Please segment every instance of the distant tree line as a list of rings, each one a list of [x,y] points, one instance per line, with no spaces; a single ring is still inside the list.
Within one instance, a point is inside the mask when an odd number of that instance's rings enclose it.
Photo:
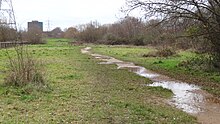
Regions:
[[[19,30],[14,29],[6,25],[0,25],[0,42],[15,42],[19,41],[19,42],[23,41],[28,42],[32,44],[34,44],[43,43],[43,32],[37,29],[35,29],[35,28],[29,31]]]
[[[185,37],[185,35],[192,34],[197,30],[196,26],[197,22],[190,20],[186,19],[178,20],[169,20],[161,22],[162,21],[158,19],[144,20],[137,18],[128,16],[113,24],[101,25],[97,22],[93,22],[83,25],[78,26],[74,32],[72,36],[74,38],[81,42],[101,44],[118,45],[149,45],[167,47],[171,46],[177,48],[185,49],[192,48],[203,50],[205,50],[200,48],[204,45],[205,40],[203,38],[199,38]]]

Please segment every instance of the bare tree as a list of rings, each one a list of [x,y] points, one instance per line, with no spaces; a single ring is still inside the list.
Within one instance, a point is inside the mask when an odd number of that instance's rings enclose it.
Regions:
[[[101,39],[102,39],[102,38],[106,31],[106,28],[101,26],[101,24],[100,24],[96,21],[92,22],[91,22],[85,25],[81,25],[79,29],[79,34],[78,32],[76,37],[81,40],[87,42],[94,43]]]
[[[16,30],[13,29],[7,26],[3,25],[1,25],[0,28],[0,42],[2,42],[11,41],[11,42],[16,40],[17,36],[16,38],[17,33]]]
[[[127,17],[113,24],[104,25],[100,25],[100,24],[96,22],[92,22],[88,24],[84,25],[80,25],[77,32],[73,30],[74,31],[68,30],[66,32],[66,34],[70,34],[74,36],[74,34],[76,34],[75,37],[79,40],[86,42],[93,43],[109,44],[113,45],[126,44],[140,45],[144,45],[144,38],[142,37],[144,32],[143,32],[145,24],[140,19],[133,17],[131,17],[127,16]]]
[[[57,27],[55,28],[51,31],[49,32],[50,36],[50,37],[57,38],[63,38],[64,37],[64,33],[61,29],[60,27]]]
[[[67,29],[66,30],[64,33],[64,37],[66,38],[70,38],[71,39],[75,38],[78,32],[78,30],[77,29],[73,27],[70,27]]]
[[[43,38],[42,31],[38,28],[34,27],[32,28],[30,29],[32,30],[28,30],[27,34],[25,39],[29,42],[33,44],[36,44],[43,43]]]
[[[116,41],[111,44],[128,44],[141,45],[145,44],[143,42],[142,36],[144,32],[143,33],[144,27],[145,24],[141,21],[143,20],[133,17],[128,16],[123,19],[109,26],[108,29],[107,40],[114,41]]]
[[[144,0],[146,1],[140,0],[127,0],[127,6],[128,7],[124,8],[124,12],[131,12],[132,10],[139,9],[145,12],[145,16],[147,17],[160,18],[162,22],[163,21],[170,20],[180,20],[187,19],[195,21],[197,25],[197,31],[192,34],[188,35],[188,37],[195,37],[201,36],[211,43],[212,50],[208,52],[210,52],[214,57],[215,63],[219,68],[220,66],[220,1],[218,0]]]

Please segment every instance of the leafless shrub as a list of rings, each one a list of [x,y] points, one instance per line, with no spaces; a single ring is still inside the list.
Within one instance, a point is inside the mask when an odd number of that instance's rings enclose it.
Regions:
[[[43,40],[43,34],[41,30],[37,28],[31,28],[31,30],[27,31],[22,31],[20,32],[21,38],[21,40],[26,41],[27,41],[32,44],[41,44],[47,42]]]
[[[7,26],[3,25],[0,25],[0,42],[12,41],[16,40],[17,36],[16,38],[17,34],[16,30],[12,29]]]
[[[167,57],[175,55],[177,53],[175,51],[169,48],[164,48],[166,49],[162,49],[158,51],[157,52],[156,54],[161,57]]]
[[[76,38],[77,34],[78,34],[78,30],[77,29],[73,27],[69,27],[68,29],[65,29],[64,34],[64,38],[72,39]]]
[[[42,87],[46,86],[46,83],[44,71],[42,68],[42,65],[37,61],[36,61],[28,50],[27,47],[23,46],[16,46],[15,49],[15,54],[8,50],[6,50],[7,56],[9,59],[8,69],[6,79],[5,77],[5,82],[7,85],[16,86],[25,86],[31,84],[37,86]]]

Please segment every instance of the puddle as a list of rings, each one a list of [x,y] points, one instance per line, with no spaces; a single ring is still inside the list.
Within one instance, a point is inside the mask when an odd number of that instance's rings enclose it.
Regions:
[[[127,69],[130,71],[135,73],[140,76],[148,78],[154,82],[153,84],[147,85],[148,86],[156,87],[160,86],[167,89],[171,90],[174,94],[174,96],[169,100],[169,104],[190,114],[195,115],[198,119],[199,122],[204,123],[214,124],[220,122],[220,105],[215,103],[208,100],[206,99],[213,99],[214,97],[201,89],[200,87],[192,84],[190,84],[173,79],[163,75],[161,75],[146,69],[146,68],[140,66],[136,66],[134,63],[128,62],[124,62],[115,58],[98,54],[93,54],[89,51],[92,49],[89,47],[82,49],[82,53],[86,53],[92,55],[93,57],[102,61],[98,64],[115,64],[118,66],[117,69]]]
[[[81,53],[85,54],[86,53],[90,53],[89,50],[91,50],[91,47],[87,47],[83,49],[81,49]]]
[[[190,85],[186,83],[170,81],[163,81],[159,82],[153,82],[155,83],[148,85],[151,86],[160,86],[164,88],[169,89],[174,93],[174,97],[170,100],[170,103],[178,108],[183,110],[184,111],[188,113],[195,114],[203,111],[201,106],[200,105],[204,100],[204,99],[203,95],[197,93],[192,91],[200,90],[200,88],[199,87],[194,85]]]

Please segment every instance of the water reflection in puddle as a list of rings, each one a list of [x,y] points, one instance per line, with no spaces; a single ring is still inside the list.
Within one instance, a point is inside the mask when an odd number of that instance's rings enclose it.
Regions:
[[[202,111],[200,104],[203,102],[204,98],[201,94],[195,92],[193,91],[200,90],[200,88],[199,87],[194,85],[190,85],[186,83],[181,83],[170,81],[164,81],[160,82],[153,82],[155,83],[148,85],[151,86],[160,86],[164,88],[169,89],[174,93],[174,97],[172,98],[170,102],[178,108],[181,109],[186,112],[191,113],[197,113]]]

